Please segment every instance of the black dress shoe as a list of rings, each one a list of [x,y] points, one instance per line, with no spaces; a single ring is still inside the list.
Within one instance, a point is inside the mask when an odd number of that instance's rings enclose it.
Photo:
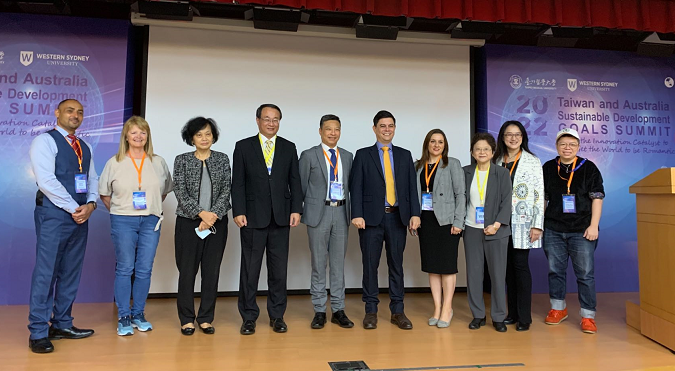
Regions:
[[[348,318],[343,310],[340,310],[332,314],[331,322],[339,325],[340,327],[345,328],[352,328],[355,324]]]
[[[54,351],[53,345],[48,338],[42,338],[40,339],[29,339],[29,346],[32,352],[37,353],[50,353]]]
[[[366,313],[363,322],[364,329],[376,329],[377,327],[378,318],[377,317],[377,313]]]
[[[326,313],[324,312],[316,312],[314,317],[311,323],[311,328],[314,329],[322,329],[324,326],[326,322]]]
[[[247,321],[244,321],[240,329],[240,334],[245,335],[251,335],[255,333],[255,329],[256,325],[255,321],[249,320],[245,320]]]
[[[273,331],[279,333],[283,333],[287,332],[287,326],[283,319],[284,318],[278,318],[276,319],[270,319],[270,325],[273,329]]]
[[[486,323],[486,318],[481,318],[483,319],[478,318],[474,318],[470,323],[468,327],[472,330],[476,330],[485,325]]]
[[[214,334],[215,332],[215,327],[211,326],[207,327],[201,327],[200,325],[200,329],[201,329],[203,333],[210,335]]]
[[[507,328],[504,322],[493,322],[493,326],[497,332],[506,332],[507,330]]]
[[[183,335],[190,336],[194,334],[195,330],[195,328],[193,327],[187,327],[185,328],[181,328],[181,332]]]
[[[527,324],[518,322],[516,325],[516,331],[527,331],[530,329],[530,325],[528,322]]]
[[[510,317],[506,317],[503,322],[506,325],[511,325],[516,323],[517,322],[514,318]]]
[[[391,318],[391,322],[399,327],[399,329],[409,330],[413,328],[412,322],[408,319],[404,313],[395,313],[397,314],[392,314]]]
[[[66,329],[57,329],[53,327],[49,327],[49,333],[48,337],[52,340],[57,339],[79,339],[88,337],[94,334],[94,330],[90,329],[80,329],[74,326]]]

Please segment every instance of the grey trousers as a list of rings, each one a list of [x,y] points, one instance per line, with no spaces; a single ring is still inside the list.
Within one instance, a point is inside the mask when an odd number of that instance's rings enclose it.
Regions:
[[[345,308],[345,292],[344,265],[347,248],[349,227],[346,223],[346,205],[336,207],[324,206],[325,209],[321,220],[316,227],[307,226],[311,256],[311,265],[312,269],[310,293],[315,312],[326,312],[326,265],[329,264],[330,272],[330,296],[331,308],[334,313]]]
[[[491,281],[491,317],[493,322],[503,322],[506,316],[507,309],[505,281],[507,264],[508,243],[509,237],[493,240],[486,240],[483,230],[466,226],[464,233],[464,240],[467,275],[467,286],[469,305],[474,318],[482,318],[486,316],[483,294],[484,264],[486,258]]]

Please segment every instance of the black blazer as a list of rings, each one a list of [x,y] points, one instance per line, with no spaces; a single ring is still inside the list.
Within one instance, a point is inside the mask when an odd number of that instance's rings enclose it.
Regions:
[[[278,226],[288,226],[290,221],[290,213],[302,213],[302,194],[297,153],[295,144],[277,135],[271,175],[268,173],[258,135],[237,141],[235,147],[233,157],[232,188],[231,194],[233,216],[246,215],[249,228],[266,228],[270,223],[272,216]]]
[[[485,193],[484,226],[493,225],[496,221],[500,222],[501,226],[495,235],[485,236],[485,240],[493,240],[511,236],[511,229],[509,226],[511,221],[512,203],[512,187],[509,170],[501,166],[491,163]],[[466,191],[466,200],[467,214],[469,209],[470,197],[470,187],[475,174],[476,165],[473,164],[462,167],[465,173]]]
[[[356,153],[352,167],[350,182],[351,212],[351,218],[363,217],[367,226],[376,226],[380,224],[384,215],[384,207],[386,195],[386,189],[384,176],[379,156],[377,145],[360,149]],[[411,154],[408,150],[395,146],[391,146],[394,160],[394,172],[398,206],[402,223],[407,227],[412,216],[420,216],[420,206],[417,194],[417,188],[416,173]]]

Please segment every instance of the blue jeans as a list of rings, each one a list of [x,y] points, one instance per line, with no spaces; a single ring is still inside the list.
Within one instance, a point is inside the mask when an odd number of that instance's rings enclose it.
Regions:
[[[118,308],[118,317],[120,318],[131,315],[137,315],[143,313],[150,286],[152,269],[155,255],[160,236],[160,229],[154,230],[159,220],[157,216],[152,215],[146,216],[111,215],[111,234],[116,256],[116,265],[114,287],[115,302]],[[133,291],[134,302],[130,309],[130,302]],[[131,274],[135,275],[133,287],[131,281]]]
[[[591,242],[583,236],[583,232],[565,233],[546,229],[544,233],[543,248],[549,264],[549,272],[548,277],[550,301],[553,310],[562,310],[566,308],[565,296],[566,292],[566,274],[569,258],[571,258],[578,286],[578,296],[581,308],[580,315],[584,318],[595,318],[596,306],[596,295],[594,271],[594,252],[597,246],[597,240]]]

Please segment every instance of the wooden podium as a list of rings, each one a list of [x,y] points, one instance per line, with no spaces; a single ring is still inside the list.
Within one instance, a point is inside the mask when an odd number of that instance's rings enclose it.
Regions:
[[[642,334],[675,352],[675,168],[664,168],[655,171],[629,188],[630,193],[636,194],[640,305],[630,302],[626,303],[627,324],[639,330]]]

